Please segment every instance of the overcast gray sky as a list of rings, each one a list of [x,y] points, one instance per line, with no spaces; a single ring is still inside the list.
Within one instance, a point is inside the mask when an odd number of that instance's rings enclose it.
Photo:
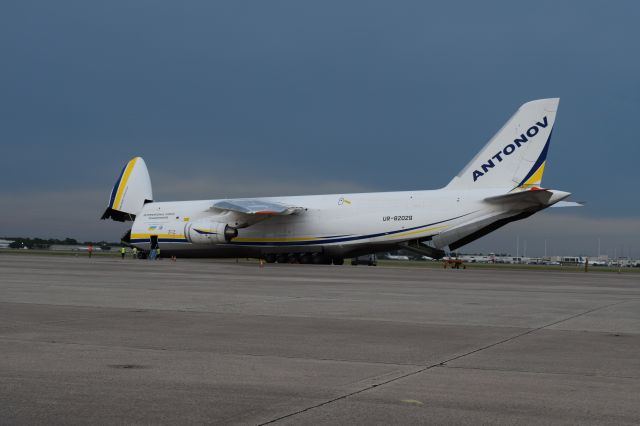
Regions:
[[[118,240],[124,226],[98,220],[119,171],[130,157],[142,155],[148,163],[157,200],[439,188],[449,181],[524,101],[548,97],[562,98],[544,178],[545,186],[574,192],[574,199],[589,201],[585,209],[546,213],[509,227],[464,248],[468,251],[515,251],[515,236],[527,241],[529,254],[542,254],[545,239],[554,252],[594,254],[600,237],[602,253],[630,252],[640,236],[637,117],[640,110],[640,1],[437,2],[413,1],[160,1],[6,1],[0,7],[0,142],[3,178],[0,188],[0,234]]]

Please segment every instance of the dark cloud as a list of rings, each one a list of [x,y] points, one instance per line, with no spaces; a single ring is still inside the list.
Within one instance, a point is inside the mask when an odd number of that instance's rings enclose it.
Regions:
[[[594,218],[628,218],[638,214],[640,198],[631,196],[640,149],[636,141],[635,119],[640,106],[640,58],[636,53],[639,37],[640,4],[634,1],[543,1],[533,4],[502,1],[476,2],[303,2],[289,1],[179,2],[142,0],[99,2],[71,1],[49,2],[28,0],[4,3],[0,17],[0,143],[5,181],[0,187],[2,200],[37,200],[45,194],[60,194],[46,199],[51,204],[9,221],[5,213],[0,216],[0,232],[7,233],[49,221],[48,211],[64,211],[68,221],[51,225],[80,238],[112,229],[103,223],[77,228],[89,213],[84,206],[66,204],[78,193],[107,194],[119,169],[131,156],[142,155],[150,166],[156,194],[168,197],[239,195],[254,182],[271,195],[301,191],[315,193],[338,187],[373,190],[427,189],[440,187],[459,171],[523,101],[557,95],[562,98],[544,183],[590,201],[582,214]]]

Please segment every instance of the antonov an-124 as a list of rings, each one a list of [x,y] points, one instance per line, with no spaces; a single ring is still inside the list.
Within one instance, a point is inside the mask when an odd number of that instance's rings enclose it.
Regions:
[[[571,193],[541,187],[552,132],[560,99],[552,98],[525,103],[465,167],[443,188],[435,190],[207,200],[170,202],[154,202],[149,174],[144,160],[138,156],[128,162],[117,179],[102,219],[133,222],[131,229],[123,238],[123,242],[145,253],[159,246],[162,256],[227,258],[232,257],[260,258],[268,261],[331,264],[342,264],[346,258],[377,252],[404,249],[437,259],[445,256],[445,250],[455,250],[511,222],[523,219],[550,206],[575,206],[580,204],[564,201]]]

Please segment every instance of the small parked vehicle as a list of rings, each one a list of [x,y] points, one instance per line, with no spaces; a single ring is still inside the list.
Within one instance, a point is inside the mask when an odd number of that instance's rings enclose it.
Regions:
[[[370,255],[365,255],[356,257],[351,259],[351,265],[360,265],[377,266],[377,258],[375,254],[368,254]]]

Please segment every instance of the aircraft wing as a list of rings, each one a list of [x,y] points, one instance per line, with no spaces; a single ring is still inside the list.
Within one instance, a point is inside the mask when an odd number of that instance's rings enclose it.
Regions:
[[[224,217],[227,223],[237,228],[241,228],[249,226],[273,216],[286,216],[296,214],[305,210],[305,208],[297,206],[289,205],[284,203],[259,199],[234,199],[232,200],[221,200],[214,203],[210,209],[212,213]]]
[[[234,200],[225,200],[219,201],[213,204],[212,209],[224,211],[229,211],[242,214],[251,215],[288,215],[297,213],[304,210],[304,208],[295,206],[288,205],[283,203],[258,199],[236,199]]]

